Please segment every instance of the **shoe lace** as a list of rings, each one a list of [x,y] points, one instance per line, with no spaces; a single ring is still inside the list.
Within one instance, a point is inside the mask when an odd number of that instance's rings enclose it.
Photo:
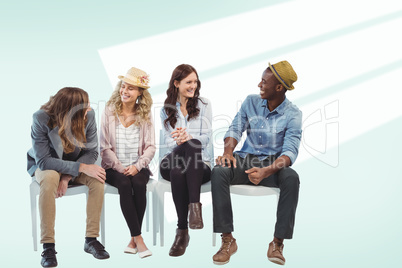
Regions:
[[[96,239],[93,243],[92,241],[92,245],[96,251],[100,251],[104,250],[105,247],[98,241]]]
[[[232,244],[233,240],[232,238],[228,237],[222,237],[222,243],[221,247],[218,252],[222,252],[224,251],[229,252],[231,244]]]
[[[278,251],[282,256],[282,245],[275,242],[273,242],[273,248],[272,252]]]
[[[51,258],[55,256],[56,253],[57,255],[57,253],[54,248],[47,248],[42,252],[41,256],[45,258]]]

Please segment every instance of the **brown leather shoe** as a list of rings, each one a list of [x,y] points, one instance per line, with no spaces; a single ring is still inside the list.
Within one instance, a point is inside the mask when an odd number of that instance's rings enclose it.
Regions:
[[[202,204],[199,202],[195,203],[190,203],[189,206],[189,228],[192,229],[202,229],[204,225],[203,226],[202,213]]]
[[[232,255],[236,252],[238,248],[236,243],[236,239],[235,239],[231,236],[225,236],[221,235],[222,239],[222,243],[221,247],[217,253],[213,256],[213,263],[219,265],[225,264],[229,262],[231,255]]]
[[[190,237],[189,238],[188,229],[176,229],[176,234],[175,239],[172,246],[171,247],[169,253],[170,256],[180,256],[184,254],[187,246],[188,246]]]
[[[284,246],[282,242],[282,244],[275,243],[277,242],[272,241],[269,245],[268,252],[267,251],[268,260],[272,262],[280,265],[284,265],[285,263],[285,259],[283,255],[283,250]]]

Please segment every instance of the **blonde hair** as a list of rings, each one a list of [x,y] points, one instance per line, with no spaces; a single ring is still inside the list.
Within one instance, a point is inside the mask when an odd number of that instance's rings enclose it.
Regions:
[[[153,101],[151,96],[148,90],[140,87],[138,87],[139,91],[141,94],[137,99],[137,101],[134,107],[134,111],[136,118],[134,124],[137,126],[143,123],[150,122],[150,116],[151,108]],[[116,86],[108,102],[107,101],[107,106],[113,107],[117,114],[117,115],[121,115],[122,111],[122,103],[120,94],[120,90],[122,82],[123,81],[119,81]]]
[[[59,127],[58,133],[61,139],[64,153],[70,153],[74,151],[76,146],[81,148],[85,148],[86,139],[85,132],[85,126],[87,122],[87,118],[85,117],[86,111],[89,106],[89,100],[87,92],[82,89],[74,87],[66,87],[59,90],[56,95],[50,97],[49,101],[39,108],[46,112],[50,118],[47,125],[51,128]]]

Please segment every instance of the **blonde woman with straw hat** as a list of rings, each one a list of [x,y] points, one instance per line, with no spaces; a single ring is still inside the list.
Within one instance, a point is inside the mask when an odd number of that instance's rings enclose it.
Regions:
[[[102,117],[100,141],[100,151],[102,159],[102,166],[106,171],[106,182],[118,188],[120,199],[120,203],[121,209],[129,229],[131,237],[130,241],[124,251],[125,253],[138,254],[140,258],[151,256],[152,252],[147,247],[141,235],[141,228],[146,206],[146,186],[151,174],[148,165],[154,156],[155,152],[154,127],[151,114],[152,99],[149,90],[149,77],[147,73],[140,69],[134,67],[128,70],[126,76],[117,76],[120,80],[117,84],[106,106]]]

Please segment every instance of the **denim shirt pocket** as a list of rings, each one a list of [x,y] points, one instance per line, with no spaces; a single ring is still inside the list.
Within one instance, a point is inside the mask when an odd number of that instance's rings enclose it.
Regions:
[[[271,148],[275,150],[280,151],[282,147],[284,142],[285,130],[285,126],[277,126],[273,127],[269,127],[268,130],[267,135],[268,133],[268,141],[271,146]]]

